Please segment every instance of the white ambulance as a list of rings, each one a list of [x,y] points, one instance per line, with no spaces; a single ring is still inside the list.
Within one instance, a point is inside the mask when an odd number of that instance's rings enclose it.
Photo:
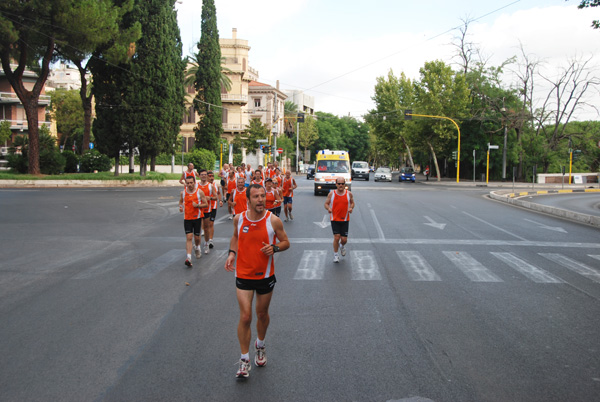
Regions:
[[[347,189],[351,190],[351,172],[349,155],[347,151],[339,150],[319,150],[316,156],[315,172],[314,193],[316,195],[329,193],[329,191],[336,188],[336,179],[339,177],[344,177]]]

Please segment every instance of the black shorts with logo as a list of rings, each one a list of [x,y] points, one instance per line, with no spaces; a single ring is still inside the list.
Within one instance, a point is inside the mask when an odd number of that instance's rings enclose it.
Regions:
[[[331,225],[332,229],[334,235],[339,234],[343,237],[348,237],[349,225],[349,221],[331,221]]]
[[[209,219],[209,220],[214,222],[216,218],[217,211],[216,207],[215,209],[211,209],[213,210],[209,213],[204,215],[205,216],[201,219]]]
[[[243,290],[251,290],[256,291],[257,294],[267,294],[273,291],[275,283],[277,282],[275,275],[270,276],[270,277],[258,280],[246,279],[240,278],[236,278],[236,288]]]
[[[184,225],[185,233],[187,234],[192,233],[196,236],[200,236],[201,232],[201,226],[202,218],[197,218],[199,219],[188,220],[184,220]]]

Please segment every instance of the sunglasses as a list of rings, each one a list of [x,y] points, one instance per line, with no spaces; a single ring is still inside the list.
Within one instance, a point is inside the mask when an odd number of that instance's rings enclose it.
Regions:
[[[345,185],[345,183],[336,183],[336,185]]]

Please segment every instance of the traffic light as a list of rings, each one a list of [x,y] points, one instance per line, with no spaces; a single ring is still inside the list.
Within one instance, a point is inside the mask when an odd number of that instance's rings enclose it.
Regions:
[[[407,120],[412,120],[412,109],[405,109],[404,114],[404,119]]]
[[[263,148],[263,153],[268,154],[270,153],[271,147],[270,145],[264,145]]]
[[[458,151],[453,151],[452,154],[452,158],[453,160],[457,160],[458,158]]]
[[[305,121],[305,117],[304,113],[298,113],[297,116],[297,122],[299,123],[303,123]]]

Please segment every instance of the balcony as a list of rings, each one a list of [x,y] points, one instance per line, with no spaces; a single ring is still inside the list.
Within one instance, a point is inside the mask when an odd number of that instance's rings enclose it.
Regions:
[[[28,124],[27,120],[7,120],[11,123],[10,128],[12,130],[16,130],[23,131],[28,130]],[[47,126],[49,129],[51,126],[51,122],[49,121],[40,121],[42,122],[38,122],[38,127]],[[0,122],[4,121],[6,121],[4,120],[0,120]]]
[[[246,127],[246,126],[247,125],[234,123],[235,124],[229,123],[224,123],[222,124],[224,132],[236,132],[245,131]]]
[[[9,92],[0,92],[0,103],[7,103],[20,104],[21,102],[17,95],[17,94]],[[41,105],[49,105],[50,103],[51,97],[48,95],[40,95],[39,98],[38,104]]]
[[[248,101],[248,95],[240,94],[221,94],[221,98],[222,102],[235,103],[239,103],[246,104]]]

